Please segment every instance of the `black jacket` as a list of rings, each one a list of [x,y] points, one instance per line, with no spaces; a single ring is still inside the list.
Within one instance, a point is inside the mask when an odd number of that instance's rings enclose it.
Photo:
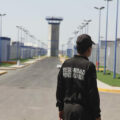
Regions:
[[[65,61],[62,66],[58,75],[58,79],[56,95],[57,101],[56,105],[59,109],[59,111],[62,111],[64,107],[64,103],[79,104],[83,106],[86,110],[86,111],[90,111],[95,117],[96,118],[100,117],[100,102],[98,90],[97,86],[96,75],[96,68],[94,64],[88,60],[88,58],[81,56],[75,55],[74,57],[70,59]]]

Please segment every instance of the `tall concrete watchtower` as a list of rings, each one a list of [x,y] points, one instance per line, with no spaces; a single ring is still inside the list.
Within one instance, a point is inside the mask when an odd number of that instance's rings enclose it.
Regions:
[[[49,32],[48,47],[48,56],[53,56],[58,57],[59,51],[59,30],[61,21],[63,21],[63,18],[53,17],[47,17],[46,20],[48,21],[49,27]]]

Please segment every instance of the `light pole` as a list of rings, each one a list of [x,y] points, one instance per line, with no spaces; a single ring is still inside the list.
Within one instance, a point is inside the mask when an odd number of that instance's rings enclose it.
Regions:
[[[22,46],[23,38],[23,27],[21,26],[19,26],[19,28],[21,31],[20,42],[22,43],[20,43]]]
[[[78,26],[77,29],[78,29],[80,34],[81,34],[81,26]]]
[[[93,21],[91,20],[83,20],[86,22],[87,32],[86,32],[88,35],[89,31],[89,23]]]
[[[24,44],[26,44],[28,31],[27,30],[23,28],[24,36]]]
[[[0,14],[1,23],[0,32],[0,39],[3,39],[1,38],[2,36],[2,18],[7,14]],[[2,40],[0,40],[0,52],[1,50],[0,55],[0,62],[2,61],[2,57],[1,59],[2,55],[2,47],[1,49],[2,44]]]
[[[85,33],[83,30],[83,32],[85,35],[87,31],[86,26],[87,24],[86,23],[82,23],[83,27],[84,29],[85,27]]]
[[[63,52],[64,44],[62,44],[62,56],[64,56],[64,50]]]
[[[21,35],[20,39],[21,37],[20,42],[20,60],[22,57],[22,50],[23,38],[23,27],[21,25],[19,28],[21,31]]]
[[[20,36],[20,30],[21,26],[16,26],[18,30],[18,37],[17,50],[17,64],[19,67],[20,63],[20,57],[21,53],[20,42],[20,38],[19,40]],[[19,48],[20,48],[20,49],[19,50]]]
[[[74,56],[76,53],[76,47],[75,47],[78,35],[79,31],[74,31],[76,32],[73,32],[75,36],[74,39]]]
[[[73,37],[71,37],[70,36],[69,41],[71,41],[72,45],[72,57],[74,54],[74,44]]]
[[[100,58],[100,42],[101,28],[101,10],[102,10],[106,7],[101,6],[103,7],[97,8],[99,7],[93,7],[99,11],[99,24],[98,37],[98,49],[97,62],[98,62],[97,67],[97,71],[99,72]]]
[[[28,39],[29,31],[27,30],[25,31],[26,35],[26,44],[28,47]]]
[[[82,26],[78,26],[78,28],[80,35],[81,35],[83,31],[82,30]]]
[[[35,52],[36,55],[34,56],[38,57],[38,47],[37,42],[38,44],[37,39],[38,38],[34,37],[35,43],[35,50],[36,54]]]
[[[83,35],[83,30],[84,26],[81,26],[81,32]]]
[[[1,28],[0,33],[0,37],[2,37],[2,19],[5,15],[6,17],[6,14],[0,14],[1,20]]]
[[[78,30],[73,32],[75,36],[75,42],[77,39],[77,34],[80,32]]]
[[[116,78],[116,64],[117,50],[117,42],[118,28],[118,20],[119,6],[119,0],[117,0],[117,5],[116,9],[117,7],[116,18],[116,30],[115,34],[116,32],[115,37],[115,46],[114,50],[115,48],[114,53],[115,51],[114,56],[114,68],[113,72],[114,70],[113,78]]]
[[[104,0],[107,1],[107,9],[106,22],[106,29],[105,42],[105,50],[104,63],[104,74],[106,74],[106,66],[107,52],[107,47],[108,33],[108,21],[109,7],[109,2],[113,0]]]
[[[40,58],[40,45],[41,41],[39,39],[38,41],[38,49],[39,55],[38,53],[39,56],[39,60]]]
[[[34,56],[34,41],[33,43],[34,39],[34,36],[32,35],[30,35],[31,39],[31,47],[32,59]]]

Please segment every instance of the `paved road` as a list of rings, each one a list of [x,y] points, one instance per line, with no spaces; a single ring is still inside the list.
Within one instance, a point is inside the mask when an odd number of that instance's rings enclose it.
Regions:
[[[9,72],[8,74],[1,76],[0,77],[0,120],[57,120],[58,118],[58,112],[55,106],[56,101],[55,98],[56,87],[58,70],[57,71],[56,66],[59,62],[57,58],[48,58],[46,59],[38,62],[30,66],[23,69],[18,70]],[[101,93],[101,106],[102,110],[103,120],[119,120],[120,106],[119,102],[120,98],[120,94],[115,94]]]

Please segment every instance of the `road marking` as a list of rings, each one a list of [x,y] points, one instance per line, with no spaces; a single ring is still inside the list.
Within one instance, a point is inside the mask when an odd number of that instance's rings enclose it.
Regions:
[[[102,92],[115,93],[120,93],[120,90],[107,89],[99,88],[97,89],[101,92]]]

